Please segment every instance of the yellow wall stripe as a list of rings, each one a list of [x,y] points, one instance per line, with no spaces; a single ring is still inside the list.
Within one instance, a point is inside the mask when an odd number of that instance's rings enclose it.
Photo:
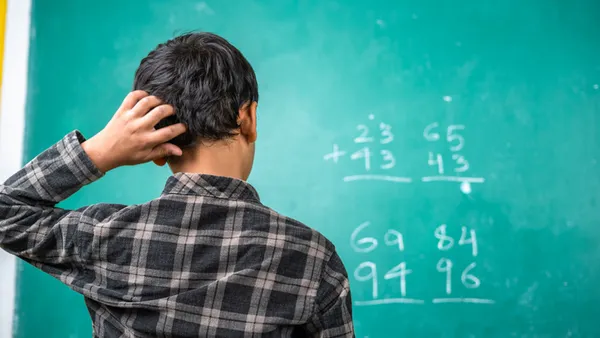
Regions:
[[[4,43],[5,34],[6,12],[7,4],[6,0],[0,0],[0,89],[2,85],[2,69],[3,63]]]

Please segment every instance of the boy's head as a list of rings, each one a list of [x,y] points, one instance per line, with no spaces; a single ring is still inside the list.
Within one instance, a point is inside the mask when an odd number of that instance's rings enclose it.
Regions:
[[[232,141],[246,143],[246,147],[242,147],[244,151],[235,153],[244,157],[244,162],[251,167],[254,154],[254,143],[256,139],[256,108],[258,100],[258,86],[255,74],[251,66],[240,51],[223,38],[214,34],[202,32],[182,35],[159,45],[142,60],[135,74],[134,90],[143,90],[175,108],[175,114],[159,123],[156,128],[180,122],[184,123],[188,129],[186,133],[170,141],[185,150],[221,141]]]

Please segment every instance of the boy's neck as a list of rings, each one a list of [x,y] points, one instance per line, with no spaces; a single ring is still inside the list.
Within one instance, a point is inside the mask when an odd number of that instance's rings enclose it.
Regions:
[[[230,177],[242,180],[246,179],[244,171],[243,154],[242,150],[238,142],[230,140],[228,141],[222,141],[199,145],[193,148],[185,149],[181,157],[170,159],[168,163],[173,173],[183,172],[188,173],[206,174],[210,175]]]

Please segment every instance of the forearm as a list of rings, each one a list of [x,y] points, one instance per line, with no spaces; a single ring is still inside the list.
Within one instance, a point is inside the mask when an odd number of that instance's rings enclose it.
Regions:
[[[82,148],[81,143],[85,140],[79,132],[72,132],[48,149],[40,154],[19,171],[8,179],[4,184],[0,185],[0,208],[20,206],[51,207],[70,196],[82,187],[101,177],[103,173],[99,171]],[[0,223],[3,218],[0,210]]]
[[[77,214],[55,207],[56,204],[68,197],[85,185],[101,177],[102,173],[96,168],[82,148],[83,137],[77,132],[71,132],[61,140],[35,158],[0,186],[0,247],[19,255],[25,254],[29,250],[36,246],[43,245],[52,231],[57,232],[52,237],[62,237],[67,235],[57,226],[59,222],[68,226],[76,222]]]

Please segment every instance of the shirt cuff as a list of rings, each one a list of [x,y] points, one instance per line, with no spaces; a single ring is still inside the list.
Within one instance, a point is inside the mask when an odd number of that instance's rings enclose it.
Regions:
[[[69,167],[74,175],[80,179],[80,183],[87,184],[97,180],[105,174],[97,168],[83,148],[81,144],[87,140],[78,130],[74,130],[65,136],[62,141],[63,145],[63,149],[58,151],[64,156],[65,162]]]
[[[48,169],[42,169],[42,173],[50,176],[46,179],[39,183],[44,185],[45,190],[51,194],[53,201],[58,202],[64,200],[76,191],[82,187],[101,178],[105,174],[98,169],[84,150],[82,144],[86,139],[78,130],[74,130],[66,135],[48,151],[38,157],[40,167],[45,167]],[[52,149],[58,153],[52,156]]]

